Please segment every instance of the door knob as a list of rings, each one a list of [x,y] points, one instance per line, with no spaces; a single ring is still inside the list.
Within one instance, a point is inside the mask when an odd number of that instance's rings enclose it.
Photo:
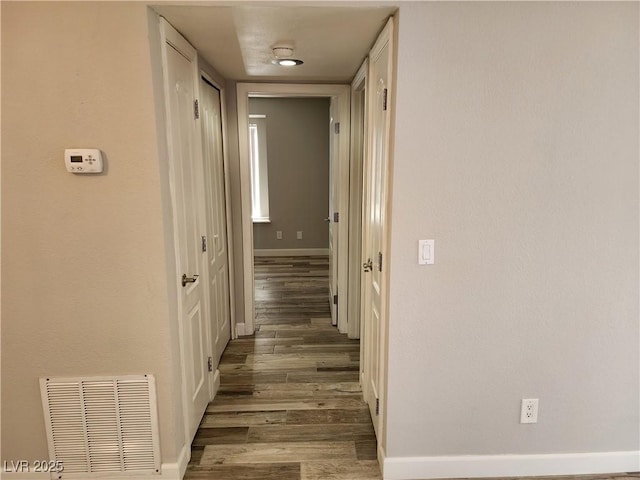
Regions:
[[[366,272],[371,272],[373,268],[373,264],[371,258],[370,258],[366,261],[368,262],[363,263],[363,270],[366,274]]]
[[[192,277],[187,277],[187,275],[185,274],[183,274],[181,281],[183,287],[184,287],[188,284],[186,283],[195,283],[199,275],[195,275]]]
[[[327,217],[323,220],[326,222],[330,222],[331,220],[331,218],[329,217]]]

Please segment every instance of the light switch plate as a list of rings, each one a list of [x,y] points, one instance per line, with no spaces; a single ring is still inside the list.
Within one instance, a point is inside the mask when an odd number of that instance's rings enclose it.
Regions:
[[[431,265],[435,263],[434,254],[435,256],[434,239],[429,239],[427,240],[419,240],[418,259],[418,263],[421,265]]]

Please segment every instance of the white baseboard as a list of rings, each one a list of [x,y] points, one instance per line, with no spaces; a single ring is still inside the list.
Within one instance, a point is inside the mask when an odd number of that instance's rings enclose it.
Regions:
[[[213,385],[213,396],[212,401],[216,395],[220,387],[221,383],[220,373],[219,369],[216,369],[214,374]]]
[[[624,452],[610,452],[567,454],[505,455],[417,457],[384,457],[384,451],[382,455],[383,476],[384,480],[404,480],[450,478],[514,477],[525,476],[539,476],[593,474],[602,474],[640,471],[640,451],[626,451]]]
[[[254,256],[329,256],[329,248],[309,248],[307,249],[254,249]]]
[[[235,332],[236,330],[236,335],[237,337],[244,336],[245,334],[245,323],[243,322],[241,323],[236,323]]]
[[[385,451],[380,441],[377,441],[377,458],[380,469],[384,479],[386,478],[384,475],[384,463],[386,456]]]
[[[154,480],[182,480],[185,474],[190,458],[191,452],[190,445],[184,444],[180,452],[177,462],[169,464],[162,463],[161,476],[155,475],[145,477],[132,477],[132,480]]]

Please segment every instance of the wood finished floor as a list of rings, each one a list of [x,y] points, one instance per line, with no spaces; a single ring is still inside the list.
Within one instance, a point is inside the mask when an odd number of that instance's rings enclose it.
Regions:
[[[330,322],[328,296],[328,262],[326,257],[256,257],[255,262],[256,314],[257,333],[230,342],[220,362],[221,386],[215,399],[209,406],[195,438],[185,480],[208,479],[217,480],[381,480],[376,455],[376,442],[368,410],[362,399],[358,381],[359,343],[339,334]],[[631,474],[559,477],[536,477],[557,480],[640,479],[640,473]]]
[[[376,441],[367,406],[362,400],[358,379],[359,365],[359,342],[338,333],[330,320],[328,285],[328,259],[324,257],[255,257],[256,335],[231,341],[220,362],[221,388],[209,407],[194,440],[191,459],[185,479],[250,480],[381,480],[376,454]]]

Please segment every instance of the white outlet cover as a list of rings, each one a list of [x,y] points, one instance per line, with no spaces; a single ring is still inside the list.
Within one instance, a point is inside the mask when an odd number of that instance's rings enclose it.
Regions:
[[[525,424],[534,423],[538,423],[538,417],[539,399],[522,399],[521,406],[521,412],[520,423]]]

